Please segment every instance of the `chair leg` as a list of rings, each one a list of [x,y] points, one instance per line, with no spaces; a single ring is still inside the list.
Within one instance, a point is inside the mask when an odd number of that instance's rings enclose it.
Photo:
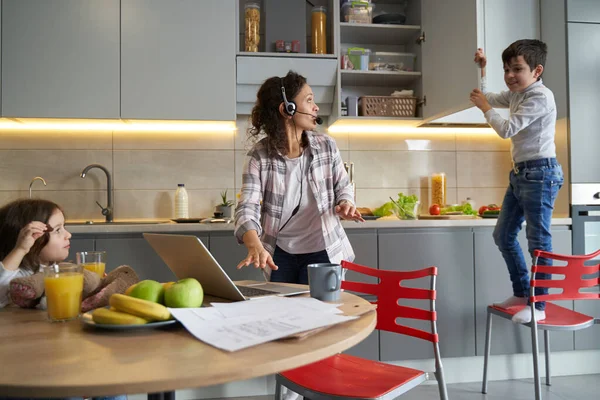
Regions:
[[[534,376],[535,396],[535,400],[541,400],[541,385],[539,371],[539,359],[538,330],[537,321],[535,320],[534,309],[534,303],[531,304],[532,319],[531,324],[532,346],[533,360]]]
[[[482,388],[481,392],[485,394],[487,393],[488,379],[488,365],[490,354],[491,341],[492,327],[492,314],[488,309],[487,314],[486,330],[485,347],[484,362],[483,377]]]
[[[546,365],[546,384],[547,386],[551,386],[551,376],[550,355],[550,334],[549,330],[544,330],[545,355]]]
[[[275,395],[274,400],[281,400],[281,390],[282,386],[279,380],[279,375],[276,375],[276,380]]]

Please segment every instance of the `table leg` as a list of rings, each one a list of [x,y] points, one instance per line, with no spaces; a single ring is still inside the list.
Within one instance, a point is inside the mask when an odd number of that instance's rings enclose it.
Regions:
[[[149,393],[147,396],[148,400],[175,400],[175,393],[173,390],[173,392],[153,393]]]

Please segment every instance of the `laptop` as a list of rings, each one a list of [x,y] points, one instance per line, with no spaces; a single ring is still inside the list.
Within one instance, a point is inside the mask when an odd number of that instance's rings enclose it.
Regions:
[[[241,285],[234,284],[227,274],[198,237],[190,235],[160,234],[142,233],[145,239],[171,270],[178,279],[189,278],[195,278],[201,283],[206,294],[235,301],[249,300],[267,296],[291,296],[309,292],[308,288],[295,288],[268,282],[258,282]]]

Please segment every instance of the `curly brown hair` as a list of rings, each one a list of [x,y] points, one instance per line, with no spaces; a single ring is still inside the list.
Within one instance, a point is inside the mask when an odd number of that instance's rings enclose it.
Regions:
[[[279,112],[279,107],[283,101],[282,90],[281,92],[282,83],[285,90],[287,100],[291,102],[298,94],[307,83],[306,78],[293,71],[290,70],[285,77],[271,77],[264,82],[258,91],[256,102],[252,110],[251,119],[251,126],[248,130],[248,136],[257,140],[264,134],[267,138],[266,145],[268,154],[272,156],[278,153],[287,154],[288,148],[288,141],[286,133],[286,118]],[[302,146],[306,147],[308,143],[306,135],[302,135]]]
[[[47,224],[49,219],[56,210],[63,211],[58,205],[50,201],[41,199],[20,199],[9,203],[0,208],[0,260],[3,260],[16,246],[19,234],[22,228],[32,221],[39,221]],[[47,232],[37,239],[28,253],[23,259],[20,268],[35,272],[40,264],[39,254],[49,241],[49,235]]]

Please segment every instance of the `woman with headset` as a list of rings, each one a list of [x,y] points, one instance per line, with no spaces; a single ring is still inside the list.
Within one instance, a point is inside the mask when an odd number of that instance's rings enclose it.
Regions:
[[[360,221],[364,221],[354,204],[353,191],[339,151],[333,139],[326,135],[314,133],[315,125],[323,123],[317,114],[319,109],[314,100],[314,95],[305,78],[291,70],[284,78],[274,77],[267,79],[259,89],[256,103],[252,111],[251,124],[248,133],[255,141],[244,167],[241,194],[235,213],[235,234],[239,243],[243,243],[248,249],[248,256],[238,264],[238,269],[252,264],[263,271],[272,282],[282,282],[308,284],[307,265],[314,263],[339,263],[343,260],[353,261],[354,254],[339,218]]]

